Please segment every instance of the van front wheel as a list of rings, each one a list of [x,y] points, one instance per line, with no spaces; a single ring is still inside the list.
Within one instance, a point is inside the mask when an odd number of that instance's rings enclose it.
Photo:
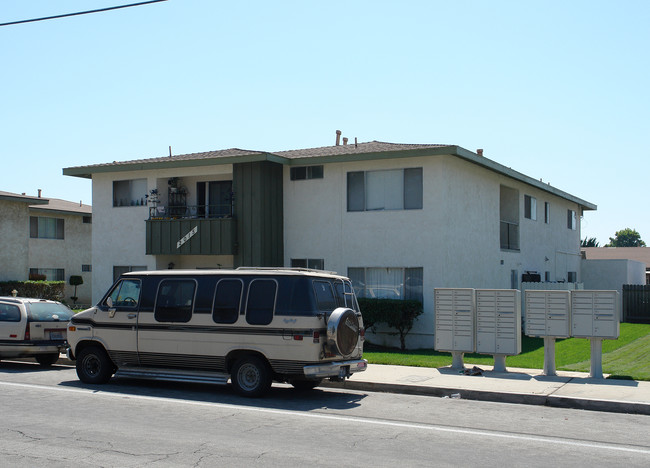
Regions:
[[[270,369],[264,360],[255,356],[249,356],[242,358],[235,362],[231,375],[231,381],[234,388],[237,393],[243,396],[250,397],[259,397],[267,393],[271,386],[272,381]]]
[[[109,381],[113,373],[113,364],[103,348],[96,346],[89,346],[81,351],[77,357],[76,364],[76,371],[79,378],[82,382],[90,384],[102,384]]]

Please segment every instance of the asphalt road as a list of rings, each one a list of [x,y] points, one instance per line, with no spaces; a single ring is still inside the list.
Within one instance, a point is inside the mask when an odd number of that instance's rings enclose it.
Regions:
[[[300,394],[288,386],[275,384],[268,398],[251,400],[236,396],[229,387],[120,379],[103,386],[87,386],[78,381],[73,367],[55,366],[47,371],[32,363],[1,362],[0,367],[0,467],[153,466],[240,467],[261,466],[370,466],[374,467],[503,466],[650,466],[650,416],[630,415],[417,396],[325,389]]]

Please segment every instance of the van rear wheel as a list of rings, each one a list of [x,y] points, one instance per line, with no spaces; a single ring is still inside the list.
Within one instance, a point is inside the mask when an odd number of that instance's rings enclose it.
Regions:
[[[313,380],[303,379],[294,379],[290,381],[290,382],[293,387],[298,391],[307,391],[312,390],[317,387],[322,383],[322,379]]]
[[[51,353],[49,354],[43,354],[37,355],[36,354],[35,359],[40,365],[44,367],[48,367],[54,364],[58,361],[59,357],[59,353]]]
[[[237,393],[243,396],[250,397],[258,397],[262,396],[269,391],[272,382],[270,369],[264,360],[256,356],[247,356],[236,361],[233,367],[231,375],[231,381],[234,388]]]
[[[113,373],[113,364],[106,352],[103,348],[96,346],[89,346],[81,351],[77,357],[76,366],[76,371],[79,378],[82,382],[92,384],[102,384],[109,381]]]

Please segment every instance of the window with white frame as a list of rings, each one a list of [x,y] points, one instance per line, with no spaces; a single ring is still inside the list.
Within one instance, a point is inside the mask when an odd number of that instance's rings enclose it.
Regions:
[[[64,269],[60,268],[30,268],[29,272],[30,278],[37,276],[45,276],[44,280],[49,281],[65,281],[65,273]]]
[[[348,275],[358,297],[375,298],[402,299],[411,299],[423,301],[423,267],[417,267],[412,268],[396,267],[350,267],[348,270]]]
[[[41,217],[31,216],[30,219],[30,238],[51,239],[64,239],[64,219],[60,218]]]
[[[545,210],[545,215],[544,220],[545,224],[549,224],[550,222],[550,204],[549,202],[545,202],[544,206]]]
[[[422,168],[408,168],[404,169],[348,172],[347,177],[347,205],[348,211],[370,211],[423,209],[423,181]]]
[[[322,179],[324,175],[324,169],[323,165],[318,165],[314,166],[298,166],[290,168],[290,179],[293,180]]]
[[[324,259],[312,259],[306,258],[308,259],[291,259],[291,268],[307,268],[311,269],[324,270]]]
[[[576,230],[577,228],[577,216],[575,211],[573,210],[567,210],[567,228],[572,230]]]
[[[524,199],[524,215],[526,219],[536,220],[537,209],[536,198],[525,194]]]
[[[146,205],[147,185],[147,179],[135,179],[131,180],[113,181],[113,207],[134,206],[141,206]]]

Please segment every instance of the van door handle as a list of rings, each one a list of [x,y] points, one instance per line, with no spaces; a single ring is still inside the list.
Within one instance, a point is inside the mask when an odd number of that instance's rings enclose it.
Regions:
[[[133,319],[137,317],[137,314],[135,313],[131,313],[126,316],[130,319]]]

